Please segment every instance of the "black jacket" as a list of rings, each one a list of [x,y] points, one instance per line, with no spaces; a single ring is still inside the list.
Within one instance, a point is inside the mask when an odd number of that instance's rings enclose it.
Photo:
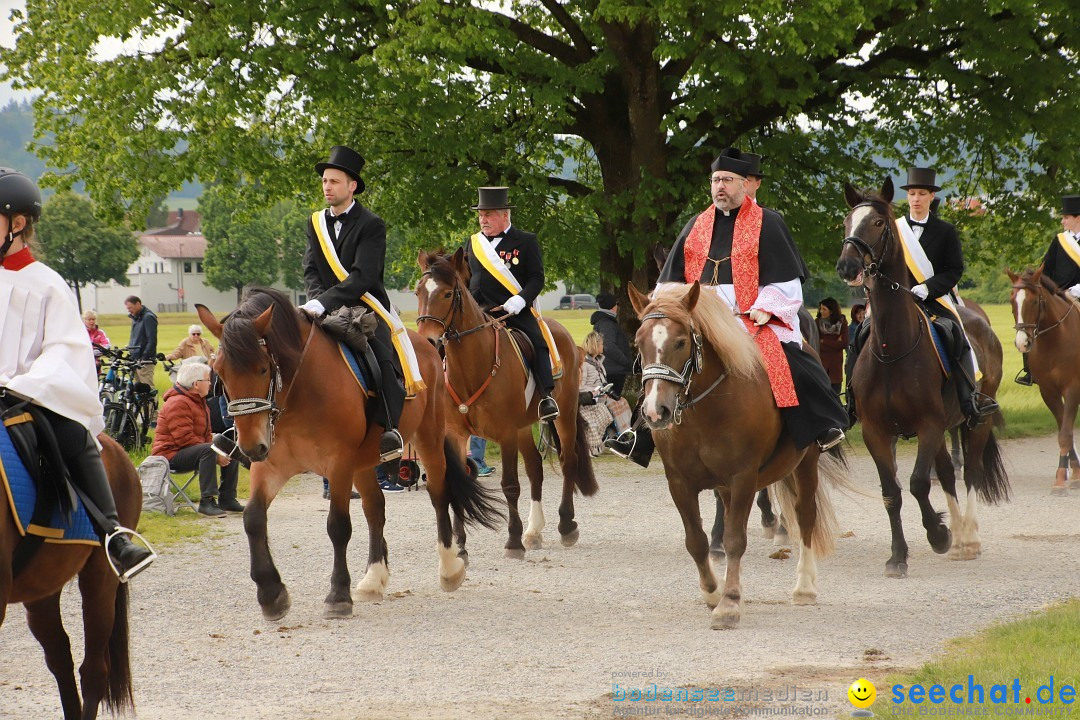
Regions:
[[[1052,279],[1063,291],[1080,283],[1080,267],[1064,250],[1055,236],[1043,260],[1043,275]]]
[[[328,314],[343,306],[353,307],[361,304],[361,297],[369,292],[389,309],[389,301],[384,285],[384,269],[386,246],[386,232],[384,220],[357,202],[343,224],[340,237],[334,238],[332,224],[328,222],[332,243],[342,264],[349,274],[343,281],[339,281],[323,255],[311,218],[308,219],[307,230],[308,241],[303,260],[305,286],[310,299],[319,299]]]
[[[959,283],[965,267],[961,245],[954,226],[931,213],[920,237],[919,241],[934,269],[935,274],[926,281],[928,292],[928,300],[933,300],[947,294]]]
[[[631,348],[625,333],[622,329],[613,313],[606,310],[597,310],[590,316],[590,322],[595,330],[603,337],[604,347],[604,369],[608,376],[619,375],[629,375],[632,371],[633,356]]]
[[[511,273],[522,287],[520,294],[530,308],[543,289],[545,281],[542,252],[536,235],[511,226],[494,250],[506,262]],[[505,288],[500,281],[486,271],[471,250],[471,240],[466,243],[471,273],[469,290],[480,305],[485,308],[501,305],[514,294]]]
[[[137,360],[155,360],[157,353],[158,317],[144,305],[142,309],[137,315],[128,315],[132,320],[130,339],[128,344],[139,349],[132,351],[131,358]]]

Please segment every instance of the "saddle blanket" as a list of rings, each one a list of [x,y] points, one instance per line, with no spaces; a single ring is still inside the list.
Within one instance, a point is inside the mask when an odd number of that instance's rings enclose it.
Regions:
[[[920,315],[927,326],[934,346],[939,363],[943,371],[947,377],[951,375],[950,351],[946,343],[946,339],[942,337],[941,329],[933,322],[934,318],[927,315],[920,306]]]
[[[524,398],[526,407],[530,404],[536,387],[535,381],[529,364],[526,360],[522,350],[519,344],[519,339],[516,333],[510,332],[510,328],[502,328],[510,342],[510,343],[525,373],[526,379],[526,385],[524,394]],[[561,364],[557,367],[553,367],[552,376],[554,380],[559,380],[563,375],[563,367]]]
[[[371,384],[369,380],[362,371],[362,363],[353,350],[339,341],[338,345],[340,353],[352,372],[358,384],[367,396],[372,396],[375,394],[371,389]]]
[[[70,520],[63,515],[58,507],[54,508],[47,528],[31,523],[37,499],[38,490],[31,475],[22,461],[10,437],[7,427],[0,425],[0,479],[20,535],[30,534],[43,537],[47,543],[70,543],[96,545],[101,541],[80,498],[76,497],[76,508]]]

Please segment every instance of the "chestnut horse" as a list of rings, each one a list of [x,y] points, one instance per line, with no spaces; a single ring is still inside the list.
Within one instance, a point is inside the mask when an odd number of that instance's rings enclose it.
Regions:
[[[1028,356],[1028,365],[1045,403],[1053,414],[1058,426],[1059,460],[1051,495],[1066,495],[1066,481],[1071,463],[1072,472],[1070,488],[1080,488],[1080,465],[1075,448],[1073,430],[1080,398],[1080,370],[1077,363],[1077,349],[1080,345],[1080,311],[1075,300],[1060,290],[1051,279],[1043,276],[1041,266],[1035,270],[1028,268],[1019,274],[1006,270],[1012,282],[1011,304],[1016,324],[1015,348]]]
[[[367,424],[365,412],[366,397],[333,340],[294,307],[285,295],[273,289],[253,288],[236,310],[220,323],[205,306],[196,305],[200,320],[222,343],[213,364],[229,397],[240,450],[251,460],[250,497],[243,516],[251,555],[251,574],[264,617],[278,621],[290,608],[289,595],[270,554],[267,531],[267,508],[287,481],[297,473],[313,471],[329,479],[330,497],[327,531],[335,550],[329,593],[324,602],[324,617],[348,617],[353,607],[346,551],[353,530],[348,506],[353,486],[360,494],[369,532],[368,571],[356,587],[357,599],[381,601],[389,578],[387,545],[384,536],[384,497],[375,477],[381,428]],[[452,532],[449,506],[468,519],[494,528],[499,516],[491,495],[470,477],[461,458],[446,439],[443,418],[441,369],[436,350],[413,333],[409,335],[427,388],[406,402],[399,428],[405,440],[412,443],[427,471],[429,496],[436,512],[439,577],[443,590],[456,590],[465,578],[465,564],[451,548]]]
[[[838,275],[851,286],[869,286],[871,334],[854,367],[851,383],[863,428],[863,439],[876,465],[892,533],[892,553],[886,564],[886,576],[900,578],[907,576],[908,548],[901,523],[902,491],[896,475],[895,444],[898,436],[918,437],[918,451],[909,487],[918,502],[929,543],[936,553],[952,552],[953,559],[975,559],[981,552],[975,496],[994,504],[1008,498],[1009,484],[991,423],[985,422],[970,430],[960,410],[952,380],[945,375],[911,290],[911,281],[891,204],[894,185],[889,177],[878,194],[859,192],[848,184],[844,194],[851,209],[844,223],[846,235],[837,265]],[[1002,346],[982,315],[961,306],[959,312],[982,371],[981,392],[993,398],[1002,379]],[[943,441],[946,430],[962,425],[963,467],[967,495],[965,512],[961,512],[956,493],[954,466]],[[930,503],[930,463],[934,465],[949,508],[951,530]]]
[[[131,680],[128,626],[128,585],[120,583],[100,545],[43,543],[17,577],[12,578],[12,554],[20,538],[6,492],[0,492],[0,621],[2,625],[8,604],[21,603],[25,606],[29,628],[43,648],[47,665],[57,681],[65,720],[90,720],[97,717],[100,703],[114,713],[134,709]],[[101,454],[113,493],[120,523],[126,527],[136,528],[142,507],[142,492],[138,475],[128,455],[113,439],[101,433],[97,438],[102,445]],[[84,659],[80,668],[82,700],[76,684],[70,641],[62,623],[60,601],[62,588],[78,574],[84,629]]]
[[[742,596],[741,561],[747,545],[747,523],[756,492],[773,484],[783,515],[796,521],[791,529],[801,540],[793,604],[813,604],[817,596],[817,560],[833,552],[838,527],[831,502],[819,480],[819,459],[822,474],[831,481],[845,484],[843,460],[838,448],[823,458],[816,443],[798,450],[785,431],[760,354],[755,343],[719,296],[695,282],[692,286],[672,286],[657,290],[652,301],[629,284],[629,298],[642,323],[635,337],[643,366],[642,413],[654,434],[672,496],[684,526],[686,547],[698,567],[701,592],[711,609],[713,629],[735,628],[739,621]],[[715,488],[723,499],[726,578],[721,592],[710,562],[709,539],[702,526],[698,500],[699,492]]]
[[[545,522],[542,504],[543,463],[532,435],[532,425],[537,422],[540,393],[526,394],[527,374],[511,344],[507,328],[487,316],[468,290],[469,269],[462,248],[451,256],[421,251],[417,261],[423,273],[415,291],[419,302],[418,331],[444,350],[447,387],[452,387],[460,401],[453,400],[449,393],[444,395],[449,431],[463,451],[471,434],[499,442],[502,455],[502,487],[509,511],[508,538],[504,548],[507,557],[524,559],[526,549],[542,548],[542,532]],[[585,425],[578,411],[578,391],[581,356],[568,331],[559,322],[547,321],[563,362],[563,375],[556,383],[553,395],[560,409],[553,433],[564,477],[558,529],[564,546],[574,546],[580,534],[574,516],[574,487],[589,497],[598,491],[586,442]],[[518,508],[520,490],[517,465],[519,451],[523,457],[531,488],[531,505],[528,528],[524,532]],[[458,524],[459,551],[466,557],[464,533]]]

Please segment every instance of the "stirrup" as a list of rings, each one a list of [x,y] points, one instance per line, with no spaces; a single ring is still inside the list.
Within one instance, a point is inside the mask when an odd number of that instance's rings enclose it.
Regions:
[[[637,435],[633,429],[628,429],[615,438],[604,441],[604,446],[614,454],[627,460],[636,447]],[[629,442],[630,449],[624,453],[621,449],[616,449],[621,445]]]
[[[380,440],[380,463],[385,463],[400,459],[403,455],[404,447],[404,441],[399,431],[395,428],[384,433]],[[396,436],[396,446],[392,448],[383,449],[382,443],[388,433]]]
[[[113,532],[107,534],[104,543],[105,555],[111,568],[122,584],[127,582],[155,561],[158,556],[156,552],[145,538],[134,530],[119,525]],[[146,549],[150,551],[150,555],[122,574],[115,564],[108,545],[119,535],[129,535],[137,539]]]
[[[549,395],[541,399],[541,401],[538,407],[539,421],[542,422],[554,419],[558,417],[560,412],[557,403],[554,398]],[[553,405],[555,405],[555,410],[546,414],[539,414],[540,406],[544,405],[544,400],[550,400]]]
[[[231,459],[239,459],[242,454],[236,442],[236,428],[233,426],[228,428],[222,433],[214,434],[211,443],[211,449],[218,455]]]
[[[1023,369],[1020,369],[1013,381],[1023,386],[1031,386],[1035,384],[1032,376],[1030,372]]]

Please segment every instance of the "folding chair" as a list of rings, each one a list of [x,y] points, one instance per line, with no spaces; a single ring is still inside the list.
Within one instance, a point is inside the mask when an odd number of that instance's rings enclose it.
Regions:
[[[174,511],[173,511],[174,516],[184,505],[188,507],[198,514],[198,505],[191,500],[188,494],[188,489],[192,482],[198,478],[198,469],[196,469],[180,484],[175,478],[171,470],[169,474],[169,485],[173,500]]]

